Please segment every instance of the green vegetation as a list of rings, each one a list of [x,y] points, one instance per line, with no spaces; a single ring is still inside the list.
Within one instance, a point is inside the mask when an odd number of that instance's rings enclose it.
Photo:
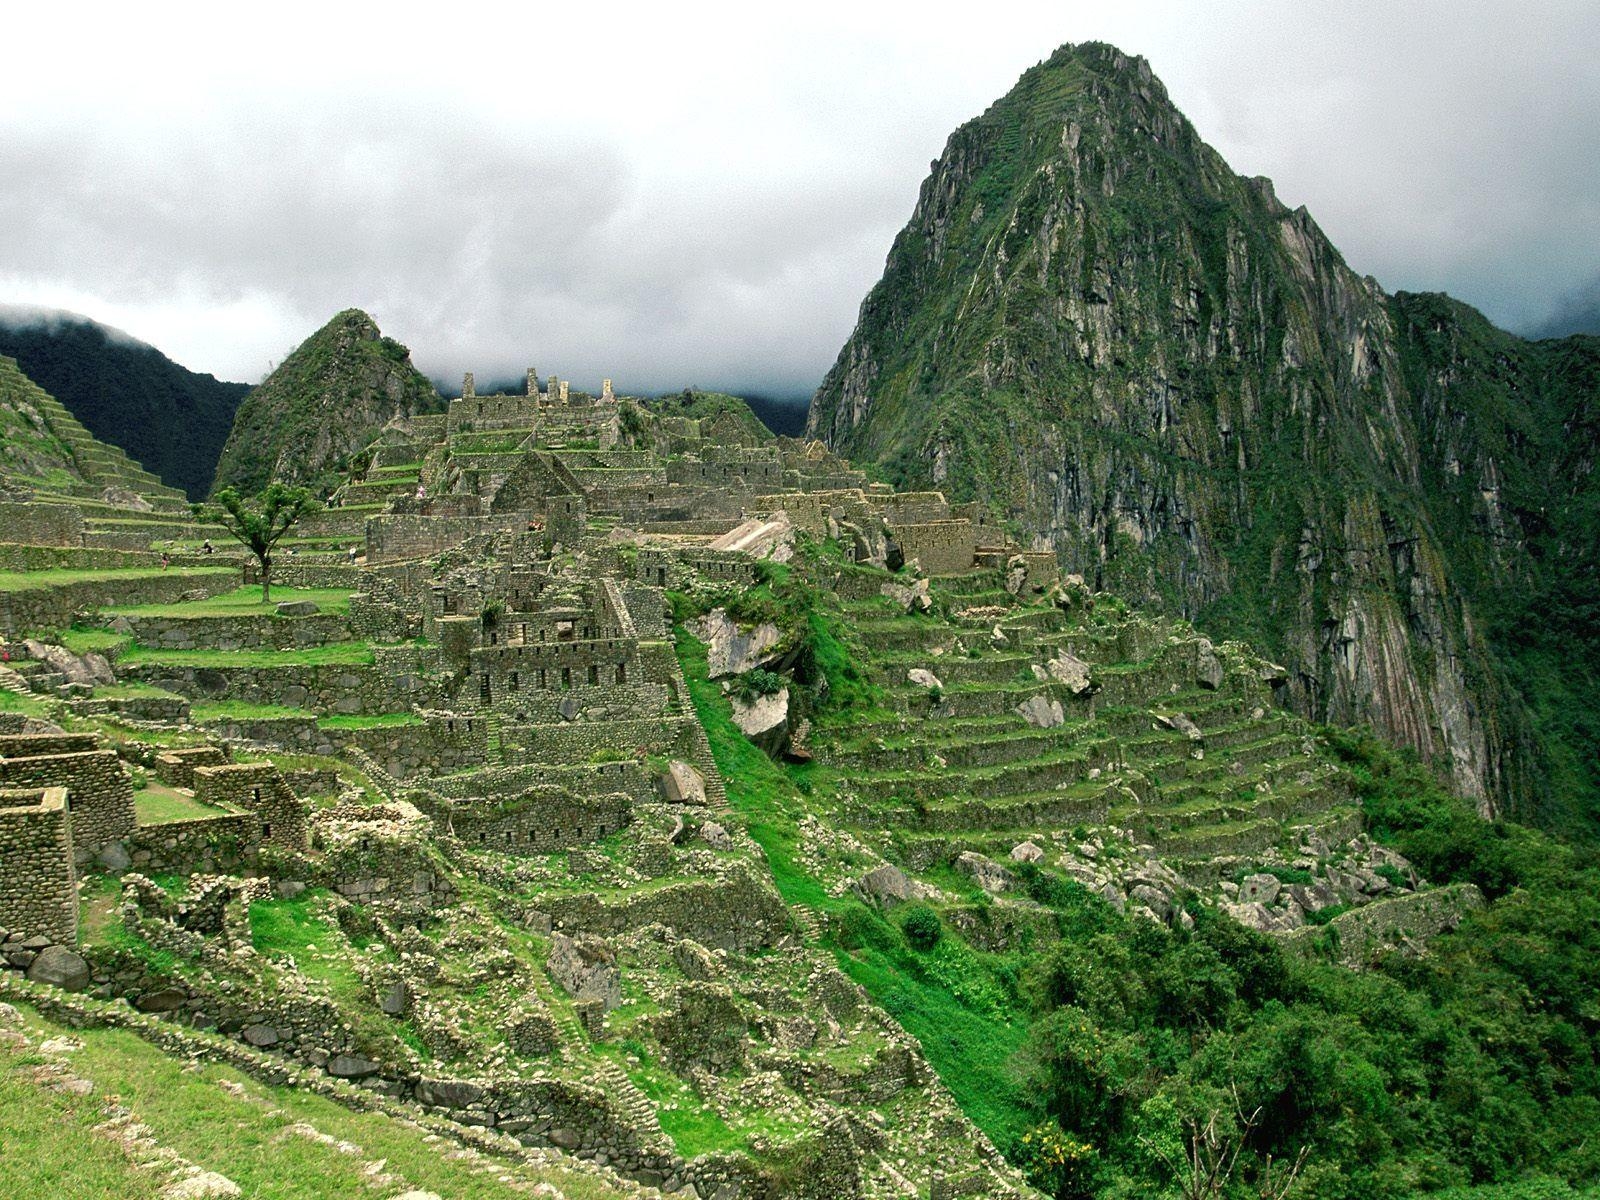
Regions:
[[[382,335],[371,316],[351,308],[336,315],[292,352],[240,405],[217,468],[215,483],[248,492],[260,491],[272,481],[321,489],[340,483],[340,474],[392,417],[439,411],[443,403],[434,388],[412,365],[406,347]]]
[[[111,337],[95,322],[67,317],[36,324],[0,324],[0,354],[10,355],[34,382],[57,398],[96,438],[122,449],[167,484],[199,499],[209,489],[214,469],[248,384],[223,382],[210,375],[190,372],[152,347],[120,337]]]
[[[224,575],[237,575],[237,567],[221,566],[217,567],[129,568],[98,570],[59,568],[25,571],[0,571],[0,592],[9,592],[46,589],[58,586],[90,582],[112,584],[167,577],[192,578],[214,578]]]
[[[293,601],[312,601],[325,612],[340,613],[347,611],[350,593],[347,589],[278,588],[271,601],[264,600],[260,589],[250,585],[243,585],[233,591],[198,600],[166,604],[149,604],[113,607],[101,610],[105,616],[174,616],[181,617],[265,615],[274,613],[278,603]],[[117,635],[101,631],[84,631],[115,639]]]
[[[125,653],[118,663],[126,665],[161,665],[175,667],[254,667],[344,665],[372,665],[374,658],[370,645],[363,642],[346,642],[289,650],[257,650],[235,651],[205,650],[159,650],[136,646]]]
[[[261,584],[260,602],[264,606],[269,603],[273,548],[302,515],[319,507],[309,490],[273,481],[252,499],[247,499],[231,486],[225,486],[218,490],[210,503],[194,505],[194,514],[197,520],[212,521],[220,525],[257,559]]]
[[[152,784],[136,792],[134,797],[136,817],[139,825],[146,826],[222,816],[226,811],[212,805],[199,802],[191,795],[160,784]]]

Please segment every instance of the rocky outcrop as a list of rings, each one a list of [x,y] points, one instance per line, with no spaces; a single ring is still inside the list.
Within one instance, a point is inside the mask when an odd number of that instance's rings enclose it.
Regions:
[[[783,638],[779,629],[771,623],[763,623],[747,628],[742,627],[722,608],[717,608],[690,624],[690,631],[707,645],[709,678],[717,679],[743,673],[762,664]]]
[[[1170,609],[1222,634],[1248,638],[1284,664],[1283,699],[1314,719],[1364,723],[1438,761],[1486,814],[1508,800],[1527,816],[1547,794],[1527,710],[1507,683],[1515,656],[1561,656],[1544,613],[1563,613],[1574,681],[1598,677],[1600,649],[1581,616],[1598,600],[1592,520],[1600,427],[1593,400],[1600,342],[1527,343],[1493,329],[1476,312],[1439,297],[1391,296],[1349,268],[1306,211],[1281,204],[1268,181],[1238,177],[1174,107],[1147,64],[1105,45],[1062,48],[946,143],[852,335],[812,402],[807,431],[844,454],[890,465],[900,480],[991,504],[1095,588]],[[1199,648],[1195,679],[1201,687],[1219,687],[1218,661]],[[1563,786],[1569,797],[1600,784],[1595,771],[1578,767]],[[1594,745],[1567,743],[1566,757],[1597,762]],[[1587,705],[1582,682],[1570,683],[1572,701]],[[1577,736],[1549,721],[1549,737]]]

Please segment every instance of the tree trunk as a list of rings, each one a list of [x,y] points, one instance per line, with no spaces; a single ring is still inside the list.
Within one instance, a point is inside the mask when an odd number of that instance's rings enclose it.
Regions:
[[[262,593],[262,604],[268,604],[270,600],[271,555],[264,555],[260,557]]]

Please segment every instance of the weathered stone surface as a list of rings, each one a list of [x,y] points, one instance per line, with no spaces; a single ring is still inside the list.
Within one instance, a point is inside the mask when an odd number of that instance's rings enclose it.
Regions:
[[[1283,885],[1275,876],[1265,873],[1248,875],[1240,883],[1239,896],[1241,903],[1258,903],[1269,906],[1277,899]]]
[[[1015,711],[1031,725],[1045,729],[1060,727],[1065,721],[1065,714],[1060,701],[1048,698],[1041,694],[1035,694],[1017,706]]]
[[[1152,717],[1158,726],[1174,730],[1183,734],[1191,741],[1202,741],[1204,736],[1203,731],[1188,717],[1182,713],[1155,713]]]
[[[67,683],[89,685],[114,683],[114,676],[109,665],[102,655],[94,654],[81,658],[61,646],[30,639],[23,643],[30,657],[45,663],[51,671],[61,673]]]
[[[723,608],[716,608],[704,617],[690,624],[690,631],[707,645],[709,676],[714,679],[740,674],[760,665],[783,638],[781,632],[774,624],[764,623],[747,630],[739,626]]]
[[[416,1088],[417,1099],[424,1104],[453,1108],[466,1108],[478,1103],[485,1095],[483,1087],[468,1081],[430,1078],[425,1077],[418,1082]]]
[[[930,690],[943,691],[943,682],[929,670],[922,668],[912,668],[907,673],[907,681],[912,684]]]
[[[356,1055],[348,1054],[340,1054],[333,1057],[326,1066],[328,1073],[338,1078],[356,1079],[365,1078],[378,1073],[380,1069],[380,1064]]]
[[[1006,591],[1015,596],[1021,591],[1027,580],[1028,574],[1027,560],[1017,554],[1008,559],[1006,566],[1004,585]]]
[[[932,604],[929,581],[925,579],[919,579],[908,583],[890,582],[880,585],[880,594],[884,595],[909,612],[925,612],[931,610]]]
[[[276,605],[277,615],[289,617],[301,617],[315,615],[320,611],[320,607],[314,602],[309,600],[283,601]]]
[[[1093,689],[1090,666],[1064,649],[1056,656],[1041,666],[1036,664],[1033,669],[1036,678],[1047,679],[1063,684],[1074,695],[1081,695]]]
[[[90,968],[86,960],[75,952],[62,946],[48,946],[39,952],[27,969],[28,978],[36,982],[51,984],[70,992],[80,992],[88,986],[91,978]]]
[[[396,980],[383,989],[379,996],[378,1005],[381,1011],[390,1016],[402,1016],[409,1010],[411,1000],[410,990],[404,980]]]
[[[1206,639],[1201,639],[1197,649],[1196,672],[1196,682],[1202,687],[1212,690],[1219,688],[1224,680],[1224,667],[1211,642]]]
[[[888,863],[868,872],[859,878],[852,887],[866,900],[888,907],[916,898],[918,890],[911,880],[900,869]]]
[[[269,1048],[278,1044],[280,1040],[278,1033],[273,1027],[263,1024],[254,1024],[244,1028],[241,1032],[242,1039],[251,1045],[260,1048]]]
[[[770,695],[757,697],[748,702],[735,697],[731,704],[733,720],[740,729],[766,752],[774,756],[782,752],[788,740],[789,689],[784,688]]]
[[[658,781],[658,791],[667,802],[703,806],[706,802],[706,790],[705,779],[695,767],[682,761],[673,761]]]
[[[1038,862],[1044,859],[1046,853],[1036,844],[1030,840],[1019,844],[1010,851],[1010,856],[1015,862],[1030,863]]]
[[[966,851],[958,855],[954,864],[957,870],[972,877],[985,892],[996,894],[1006,891],[1013,885],[1015,878],[1011,872],[993,860],[975,852]]]
[[[607,1011],[620,1005],[622,998],[620,976],[612,949],[600,938],[590,934],[580,934],[574,938],[560,932],[551,934],[551,947],[546,965],[551,977],[575,998],[599,1000]]]
[[[734,843],[727,830],[721,825],[713,821],[709,821],[701,826],[700,835],[705,842],[714,849],[731,849]]]
[[[187,993],[177,988],[166,988],[141,993],[134,1002],[134,1007],[141,1012],[152,1013],[161,1013],[175,1011],[183,1006],[187,999]]]

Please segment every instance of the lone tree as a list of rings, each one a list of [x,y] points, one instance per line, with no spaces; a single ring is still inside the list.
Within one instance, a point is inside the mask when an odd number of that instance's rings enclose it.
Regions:
[[[233,486],[223,488],[207,503],[191,505],[197,519],[213,521],[222,525],[229,534],[252,552],[259,562],[263,603],[269,603],[273,547],[303,514],[320,506],[308,489],[274,482],[253,499],[243,498]]]

